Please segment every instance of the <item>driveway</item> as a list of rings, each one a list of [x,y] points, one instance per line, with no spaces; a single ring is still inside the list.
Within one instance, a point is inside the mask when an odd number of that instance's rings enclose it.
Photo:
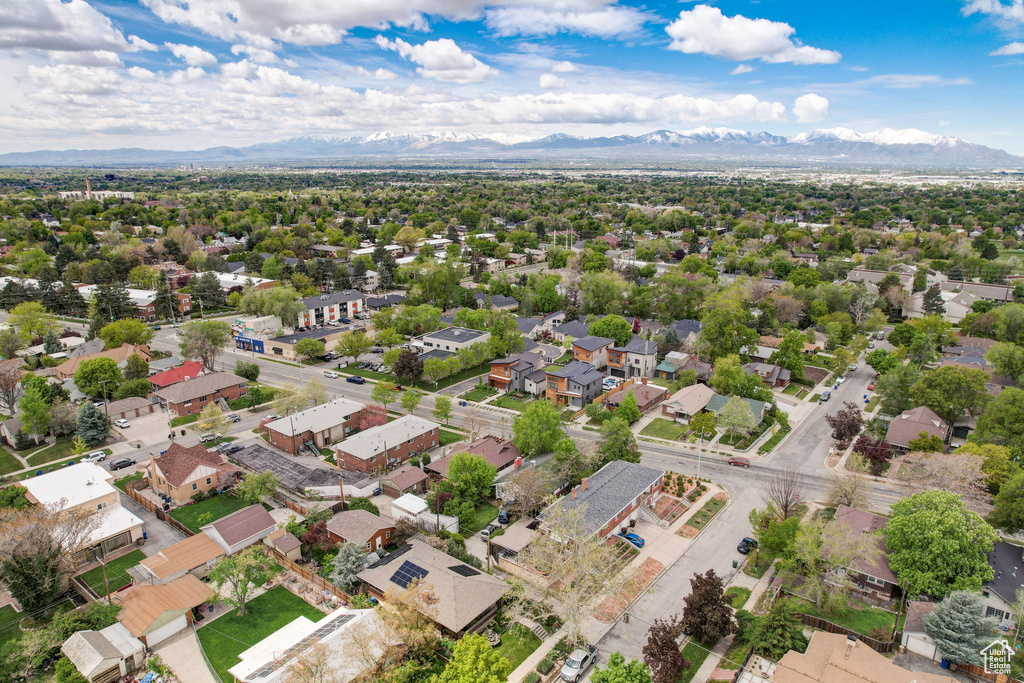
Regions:
[[[142,448],[147,449],[152,445],[166,441],[169,433],[169,422],[167,413],[158,409],[156,412],[138,417],[128,418],[130,424],[129,428],[120,428],[112,425],[112,430],[121,434],[125,440],[131,443],[142,442]]]
[[[126,496],[121,496],[121,502],[124,507],[144,521],[143,529],[146,534],[146,541],[141,549],[146,556],[152,556],[169,546],[180,541],[186,537],[168,524],[159,520],[156,516]]]
[[[180,681],[191,683],[217,683],[217,680],[206,665],[196,633],[191,627],[153,648],[153,653],[160,656],[164,663],[169,666]]]

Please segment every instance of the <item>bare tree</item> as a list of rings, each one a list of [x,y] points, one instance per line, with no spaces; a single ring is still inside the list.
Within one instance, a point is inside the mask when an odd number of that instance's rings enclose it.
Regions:
[[[546,510],[544,516],[545,533],[538,536],[519,556],[521,563],[536,570],[547,579],[546,597],[561,606],[568,638],[571,642],[582,642],[581,623],[601,596],[617,594],[630,579],[630,574],[616,566],[616,552],[586,524],[583,508],[569,508],[559,501]]]
[[[959,494],[968,508],[976,512],[985,513],[991,509],[991,495],[987,489],[986,476],[981,470],[985,460],[974,455],[951,453],[925,453],[917,452],[904,455],[897,461],[901,463],[898,472],[900,488],[909,496],[925,490],[944,490]]]
[[[800,501],[800,490],[803,484],[801,475],[794,469],[787,469],[775,473],[761,493],[762,501],[774,510],[780,521],[783,521],[792,515]]]
[[[867,499],[863,490],[864,488],[862,480],[853,474],[844,474],[832,473],[831,481],[826,500],[827,505],[831,507],[838,507],[842,505],[854,508],[862,509],[867,506]]]
[[[551,494],[551,488],[550,475],[536,467],[522,467],[511,476],[503,488],[503,495],[506,509],[514,516],[534,515],[542,508],[544,500]]]
[[[474,404],[467,412],[463,419],[462,426],[464,430],[470,432],[470,440],[475,440],[485,427],[487,423],[478,405]]]
[[[342,679],[339,673],[335,669],[331,649],[321,642],[317,642],[306,650],[304,654],[286,666],[285,683],[341,683]]]
[[[0,402],[9,414],[13,414],[17,402],[23,392],[23,387],[21,382],[24,372],[14,364],[9,364],[5,363],[0,365]]]
[[[859,563],[874,564],[881,554],[879,536],[860,533],[860,529],[850,530],[838,522],[827,523],[817,520],[800,527],[793,545],[793,557],[785,562],[784,567],[790,574],[788,581],[799,585],[803,596],[815,603],[817,607],[829,609],[845,607],[846,597],[853,585],[849,570]]]
[[[345,655],[360,664],[362,669],[370,675],[368,680],[382,680],[385,673],[411,659],[427,654],[438,633],[432,617],[436,612],[436,599],[431,584],[415,580],[405,589],[389,589],[374,616],[360,621],[353,628],[344,649]]]

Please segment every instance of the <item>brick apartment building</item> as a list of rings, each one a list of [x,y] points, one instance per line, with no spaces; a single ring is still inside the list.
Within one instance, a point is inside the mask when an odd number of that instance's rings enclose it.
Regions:
[[[425,452],[439,445],[439,425],[426,419],[410,415],[405,415],[389,423],[368,429],[359,433],[358,437],[346,440],[334,447],[336,459],[340,467],[347,470],[369,473],[381,468],[386,469],[405,462],[414,455]]]
[[[246,395],[247,389],[245,380],[231,373],[223,372],[214,372],[177,383],[159,391],[154,394],[165,408],[180,416],[184,416],[199,413],[208,403],[222,399],[230,401]]]
[[[365,405],[345,398],[338,398],[321,405],[275,420],[264,425],[269,443],[296,456],[308,444],[318,451],[344,439],[353,431],[357,430]]]

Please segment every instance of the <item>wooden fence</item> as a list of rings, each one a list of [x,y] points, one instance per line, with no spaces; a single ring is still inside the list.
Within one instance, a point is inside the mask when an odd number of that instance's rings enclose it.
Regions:
[[[294,572],[304,580],[308,582],[316,588],[331,595],[337,600],[346,604],[351,600],[350,596],[311,569],[302,565],[297,564],[282,553],[276,547],[270,547],[271,554],[276,562],[282,566],[286,570]]]
[[[139,490],[149,487],[148,478],[144,477],[141,479],[127,482],[125,488],[126,495],[153,514],[160,520],[168,524],[179,531],[187,537],[195,535],[193,531],[165,512],[162,507],[142,495]]]
[[[898,643],[902,640],[902,634],[898,632],[894,634],[892,641],[879,641],[852,630],[818,617],[801,613],[800,616],[803,624],[812,628],[829,632],[851,636],[856,638],[881,654],[888,654],[898,647]]]
[[[296,512],[304,516],[308,516],[313,511],[313,507],[307,507],[301,503],[284,494],[279,491],[276,491],[270,495],[275,501]],[[329,505],[321,502],[313,503],[313,506],[322,509],[329,509],[335,513],[343,511],[344,505],[341,501],[337,501]]]
[[[1021,683],[1020,679],[1014,679],[1009,677],[1004,674],[998,674],[987,671],[981,666],[969,664],[956,665],[957,670],[965,672],[974,677],[998,683]]]

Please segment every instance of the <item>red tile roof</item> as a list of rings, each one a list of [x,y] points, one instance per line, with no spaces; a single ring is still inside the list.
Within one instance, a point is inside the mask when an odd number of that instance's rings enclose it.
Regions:
[[[199,376],[202,372],[202,364],[196,361],[186,361],[183,365],[158,373],[148,377],[148,381],[156,387],[161,388],[172,385],[185,380]]]

